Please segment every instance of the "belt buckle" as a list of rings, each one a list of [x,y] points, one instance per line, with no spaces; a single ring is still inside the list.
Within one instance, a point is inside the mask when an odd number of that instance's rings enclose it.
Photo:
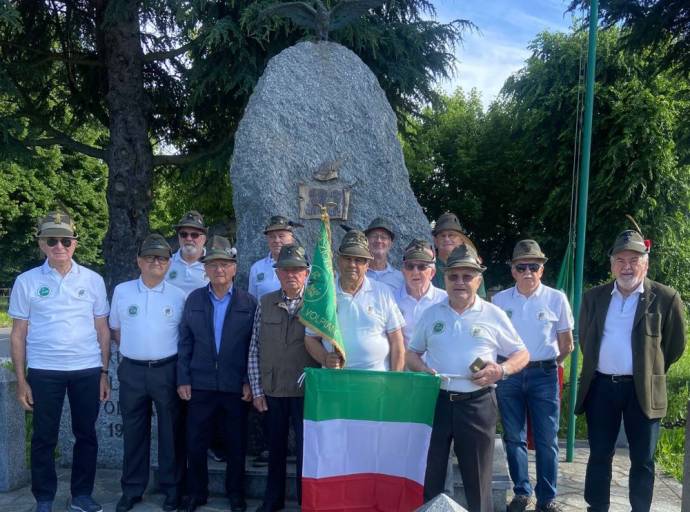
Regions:
[[[449,401],[451,402],[460,401],[461,399],[461,395],[458,393],[451,393],[453,392],[449,393]]]
[[[619,383],[623,381],[619,378],[622,376],[616,375],[611,375],[611,379],[612,383]]]
[[[154,367],[154,365],[158,362],[154,360],[150,360],[146,363],[148,363],[148,367],[150,368]]]

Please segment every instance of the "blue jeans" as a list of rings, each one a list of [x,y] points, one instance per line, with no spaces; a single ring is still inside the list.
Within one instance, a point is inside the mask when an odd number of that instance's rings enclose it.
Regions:
[[[545,504],[554,500],[556,496],[558,465],[558,443],[559,411],[560,407],[558,377],[558,371],[555,367],[546,369],[537,367],[527,368],[503,381],[499,381],[496,394],[504,432],[503,436],[514,493],[518,495],[530,496],[533,492],[529,481],[526,424],[526,412],[529,411],[536,451],[536,485],[534,490],[539,504]]]

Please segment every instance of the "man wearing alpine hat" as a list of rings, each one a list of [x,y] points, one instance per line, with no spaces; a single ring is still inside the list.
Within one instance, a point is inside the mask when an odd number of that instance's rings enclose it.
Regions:
[[[370,279],[366,275],[369,263],[373,258],[370,253],[367,239],[363,232],[352,229],[345,234],[338,250],[337,265],[339,272],[336,282],[336,299],[338,320],[344,343],[348,350],[344,367],[354,369],[402,371],[404,365],[404,348],[402,332],[404,321],[389,286]],[[329,368],[339,368],[343,366],[342,356],[333,350],[331,345],[324,346],[320,338],[307,327],[305,334],[305,342],[310,355],[322,365]]]
[[[364,232],[368,240],[370,252],[373,257],[369,264],[367,272],[367,278],[374,280],[379,281],[390,286],[394,293],[403,287],[404,281],[402,273],[391,265],[388,260],[388,255],[392,246],[395,236],[391,223],[386,219],[382,217],[377,217],[372,221]]]
[[[276,274],[274,266],[282,247],[294,243],[293,227],[301,227],[301,225],[293,222],[283,216],[277,215],[270,218],[264,230],[264,234],[266,239],[269,250],[269,254],[264,258],[255,262],[250,269],[248,291],[258,300],[265,294],[280,289],[280,282]]]
[[[208,477],[207,454],[210,432],[214,416],[221,413],[223,444],[227,455],[226,488],[232,512],[245,511],[244,476],[248,403],[252,401],[247,375],[247,357],[257,302],[252,295],[233,286],[236,269],[236,251],[225,237],[214,236],[209,239],[202,262],[210,281],[208,286],[193,291],[187,299],[181,321],[178,347],[177,376],[178,393],[181,399],[188,401],[187,436],[188,474],[187,483],[188,499],[182,504],[182,511],[191,512],[208,501]]]
[[[194,290],[205,286],[208,281],[201,259],[204,253],[204,247],[207,237],[207,228],[204,223],[203,217],[197,210],[191,210],[184,215],[174,227],[178,236],[179,250],[174,254],[166,276],[167,281],[184,291],[187,296]]]
[[[306,351],[304,340],[305,326],[299,321],[298,314],[303,302],[303,293],[309,270],[304,248],[297,245],[285,245],[281,249],[275,266],[281,289],[265,294],[261,299],[254,318],[254,329],[249,351],[248,373],[252,391],[254,408],[265,414],[268,433],[268,477],[262,505],[258,510],[264,512],[282,510],[285,505],[285,483],[289,425],[294,428],[297,460],[296,481],[297,500],[300,504],[301,490],[304,389],[297,383],[305,368],[320,366]]]
[[[443,492],[450,445],[453,440],[470,512],[493,512],[492,491],[491,487],[495,431],[498,414],[493,384],[499,380],[520,371],[528,362],[530,355],[503,310],[477,296],[485,268],[480,264],[478,256],[471,246],[464,244],[455,249],[448,258],[444,276],[448,298],[428,308],[418,323],[406,355],[407,366],[412,370],[442,375],[443,379],[437,402],[427,461],[424,489],[424,497],[427,502]],[[495,362],[499,354],[508,358],[501,364]]]
[[[584,294],[579,319],[579,340],[583,350],[583,363],[575,413],[586,415],[590,451],[585,480],[585,498],[592,512],[609,511],[610,500],[611,465],[620,424],[623,419],[628,442],[631,465],[629,473],[629,500],[633,512],[647,512],[651,507],[655,474],[654,455],[659,435],[660,419],[665,416],[667,409],[666,375],[671,365],[681,357],[686,346],[685,308],[679,295],[674,289],[646,278],[649,265],[649,244],[637,230],[625,230],[617,236],[609,253],[613,281],[593,288]]]
[[[510,266],[516,285],[493,296],[492,302],[505,311],[529,351],[530,361],[526,368],[499,382],[496,391],[503,429],[503,434],[510,474],[514,485],[514,497],[508,507],[508,512],[523,512],[529,504],[532,492],[528,472],[526,413],[530,416],[536,451],[536,511],[549,512],[561,510],[556,501],[558,462],[558,434],[560,405],[558,367],[573,349],[573,317],[565,293],[542,284],[541,280],[547,259],[536,241],[527,239],[519,241],[515,246]]]
[[[176,365],[178,346],[178,329],[185,301],[185,292],[164,280],[173,253],[165,238],[158,234],[149,234],[142,243],[136,260],[141,273],[139,278],[119,284],[114,291],[109,322],[122,359],[117,369],[120,386],[119,395],[123,424],[124,451],[121,482],[122,495],[116,506],[116,512],[126,512],[142,499],[148,483],[150,469],[151,409],[155,403],[158,431],[158,486],[165,495],[163,510],[177,510],[185,453],[176,453],[176,436],[183,435],[180,426],[180,404],[176,384]]]
[[[13,320],[10,338],[11,354],[17,378],[17,397],[24,410],[33,411],[33,429],[31,441],[31,490],[37,502],[36,512],[51,512],[57,488],[57,477],[55,469],[55,454],[65,393],[70,403],[72,431],[75,437],[73,452],[70,489],[71,495],[67,510],[73,512],[99,512],[103,508],[91,498],[94,485],[98,446],[95,425],[101,401],[108,400],[110,391],[108,369],[110,357],[110,333],[107,320],[109,309],[104,281],[99,275],[75,262],[72,258],[78,244],[73,221],[65,211],[51,211],[40,222],[37,235],[39,248],[47,258],[43,264],[18,276],[12,289],[8,313]]]

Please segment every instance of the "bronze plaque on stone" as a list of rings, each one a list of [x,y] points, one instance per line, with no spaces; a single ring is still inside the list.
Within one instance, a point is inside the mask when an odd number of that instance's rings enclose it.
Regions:
[[[351,190],[347,187],[319,186],[314,186],[302,184],[299,187],[299,205],[300,203],[299,215],[301,219],[321,219],[321,214],[320,205],[324,205],[331,202],[336,206],[329,206],[328,213],[331,219],[336,219],[347,220],[348,216],[349,203]]]

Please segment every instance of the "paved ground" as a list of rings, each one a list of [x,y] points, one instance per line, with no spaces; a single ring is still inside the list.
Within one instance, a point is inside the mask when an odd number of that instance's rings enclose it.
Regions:
[[[587,509],[583,497],[584,472],[589,450],[583,445],[576,449],[576,460],[572,463],[561,462],[559,487],[561,500],[566,512],[581,512]],[[626,450],[619,449],[614,460],[611,512],[621,512],[630,510],[627,500],[627,473],[629,465]],[[652,507],[655,512],[676,512],[680,510],[682,487],[678,482],[664,475],[658,475],[655,486],[654,502]],[[119,470],[99,470],[94,497],[103,504],[105,512],[112,512],[119,497]],[[35,506],[28,486],[10,493],[0,493],[0,512],[31,512]],[[69,491],[69,470],[63,469],[59,471],[59,488],[54,510],[63,511]],[[161,495],[145,495],[145,501],[134,508],[134,512],[148,512],[159,511],[163,499]],[[201,511],[226,511],[230,508],[225,498],[213,497],[207,506],[197,509]],[[250,501],[248,510],[253,511],[260,503],[256,501]],[[293,503],[287,511],[295,511],[300,509]],[[533,478],[534,461],[532,457],[530,466]]]

